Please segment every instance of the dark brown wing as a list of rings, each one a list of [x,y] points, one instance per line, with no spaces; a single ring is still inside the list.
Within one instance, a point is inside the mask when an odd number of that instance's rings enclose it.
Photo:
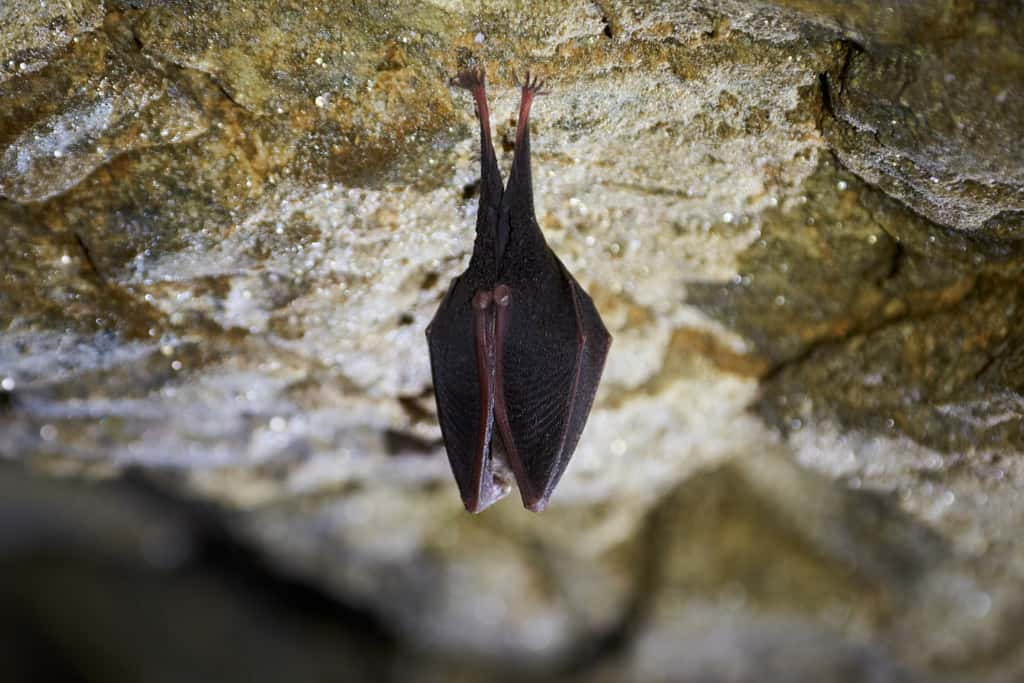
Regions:
[[[498,348],[495,417],[525,505],[534,510],[542,509],[566,468],[580,436],[591,407],[611,339],[589,297],[545,244],[538,228],[530,216],[532,225],[512,226],[507,263],[516,264],[498,279],[509,284],[511,292],[504,320],[499,317],[496,335]]]
[[[584,341],[580,364],[579,379],[565,444],[565,452],[571,455],[575,449],[583,430],[595,396],[612,340],[590,296],[563,267],[563,271],[572,284],[575,294],[580,325],[583,331]]]
[[[474,246],[468,269],[455,280],[427,330],[433,379],[440,423],[449,460],[465,506],[471,512],[479,512],[506,494],[508,490],[496,482],[492,468],[491,441],[493,426],[493,339],[487,343],[494,311],[488,311],[489,319],[480,318],[485,314],[473,308],[473,297],[480,292],[491,290],[494,285],[496,228],[503,189],[490,134],[489,116],[482,70],[461,71],[453,83],[472,92],[477,105],[481,144],[481,189]],[[481,367],[481,358],[488,358]]]
[[[507,247],[498,249],[498,282],[511,288],[507,308],[498,307],[495,342],[497,352],[495,418],[525,506],[536,511],[543,509],[566,468],[578,442],[593,401],[611,339],[592,302],[547,245],[535,217],[533,204],[528,117],[531,102],[540,85],[527,79],[522,92],[514,161],[498,215],[498,244],[507,235]]]
[[[427,330],[432,373],[440,424],[449,460],[465,506],[470,512],[479,512],[505,495],[507,491],[494,480],[490,448],[493,425],[494,387],[488,372],[481,373],[480,354],[489,355],[486,345],[477,332],[472,304],[473,293],[465,276],[456,278]]]

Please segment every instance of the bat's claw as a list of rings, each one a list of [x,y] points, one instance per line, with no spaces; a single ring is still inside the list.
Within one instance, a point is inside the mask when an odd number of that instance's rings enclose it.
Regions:
[[[548,83],[536,76],[531,76],[530,72],[526,70],[524,78],[520,80],[517,74],[514,78],[516,85],[520,87],[525,95],[533,96],[550,94],[545,88]]]
[[[484,87],[485,83],[485,69],[481,66],[462,70],[450,81],[451,85],[468,90],[473,90]]]

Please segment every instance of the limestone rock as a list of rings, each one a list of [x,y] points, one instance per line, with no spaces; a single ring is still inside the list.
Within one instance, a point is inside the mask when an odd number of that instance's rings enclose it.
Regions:
[[[45,65],[50,55],[69,43],[78,35],[96,28],[103,21],[104,7],[102,0],[55,0],[41,3],[5,2],[0,8],[0,25],[5,27],[0,39],[0,83],[14,75],[38,70]]]
[[[163,590],[181,619],[204,614],[174,571],[162,581],[132,545],[142,541],[118,484],[92,489],[95,478],[149,481],[138,524],[166,517],[165,498],[230,517],[229,546],[261,557],[261,588],[247,581],[249,562],[198,564],[235,592],[215,603],[229,617],[245,606],[309,635],[309,661],[336,666],[319,633],[358,643],[340,621],[323,632],[261,589],[291,576],[382,627],[383,650],[366,647],[369,663],[405,680],[747,680],[1012,681],[1024,673],[1016,639],[1024,561],[1023,438],[1021,167],[1014,136],[1021,128],[1019,12],[998,3],[894,3],[890,12],[862,2],[643,0],[298,2],[111,0],[102,4],[8,1],[2,11],[23,21],[0,43],[0,334],[0,453],[16,467],[76,481],[23,487],[19,510],[105,508],[116,565],[142,585]],[[499,166],[507,168],[514,150],[516,79],[527,67],[550,82],[530,118],[537,217],[551,246],[593,296],[615,340],[598,398],[573,461],[544,515],[530,515],[510,500],[474,517],[462,511],[437,428],[423,329],[471,251],[478,189],[478,142],[471,98],[447,84],[458,67],[485,65]],[[68,571],[47,563],[18,617],[79,644],[108,626],[92,598],[113,586],[87,543],[68,547]],[[69,537],[101,538],[87,514],[46,516]],[[302,640],[262,649],[267,672],[286,671]],[[78,601],[94,630],[46,629]],[[243,642],[256,648],[268,632],[250,623]],[[41,568],[19,554],[19,572]]]
[[[72,45],[39,72],[9,79],[0,86],[0,98],[6,103],[0,115],[0,195],[21,202],[46,200],[75,186],[96,169],[121,154],[135,149],[190,140],[205,131],[208,125],[186,87],[170,73],[140,56],[131,44],[131,35],[112,35],[99,31],[74,38]]]
[[[905,3],[880,12],[874,3],[784,3],[797,6],[824,23],[835,25],[854,41],[844,64],[825,78],[832,117],[823,129],[845,165],[937,223],[963,230],[981,231],[994,238],[1019,239],[1024,229],[1024,161],[1016,141],[1024,127],[1024,96],[1019,85],[1024,81],[1024,14],[1019,6],[1008,4],[969,5],[933,3]]]

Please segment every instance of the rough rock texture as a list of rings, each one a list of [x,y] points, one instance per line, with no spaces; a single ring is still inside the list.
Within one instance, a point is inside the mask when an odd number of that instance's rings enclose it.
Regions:
[[[189,140],[208,130],[202,112],[183,86],[175,82],[173,71],[140,55],[125,27],[113,26],[109,30],[77,36],[72,47],[30,79],[13,79],[0,86],[0,96],[6,105],[0,116],[4,152],[0,164],[0,193],[14,200],[25,202],[44,200],[74,187],[96,169],[117,156],[134,149]]]
[[[93,30],[102,22],[104,11],[102,0],[49,0],[45,2],[5,2],[0,8],[0,23],[4,28],[0,40],[0,83],[14,75],[35,71],[45,65],[51,56],[66,46],[80,34]]]
[[[1024,501],[1024,322],[1024,161],[1017,142],[1024,125],[1024,18],[1012,3],[868,2],[413,1],[36,3],[11,0],[0,11],[10,30],[0,40],[0,436],[0,564],[36,587],[29,594],[0,588],[0,611],[17,647],[0,655],[26,677],[174,680],[190,677],[440,680],[1015,681],[1024,676],[1017,626],[1024,611]],[[495,140],[503,169],[513,152],[516,74],[528,68],[549,77],[551,93],[535,103],[531,130],[538,216],[551,245],[593,296],[615,339],[601,391],[573,462],[543,516],[506,501],[475,517],[463,512],[443,451],[433,405],[423,330],[471,248],[479,170],[471,99],[446,84],[459,66],[487,66]],[[182,649],[167,655],[165,632],[137,626],[144,601],[156,600]],[[238,634],[232,644],[203,650],[198,622]],[[97,644],[95,632],[126,634]]]
[[[823,3],[818,20],[844,27],[852,46],[845,62],[825,77],[827,103],[834,116],[823,128],[839,158],[853,171],[938,224],[965,230],[978,230],[998,238],[1019,239],[1024,233],[1024,168],[1018,142],[1024,123],[1024,52],[1024,7],[1010,3],[905,3],[879,10],[866,3]]]

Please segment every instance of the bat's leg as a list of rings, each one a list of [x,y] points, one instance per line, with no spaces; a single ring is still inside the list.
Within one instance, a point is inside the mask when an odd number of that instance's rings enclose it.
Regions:
[[[500,201],[503,188],[490,132],[489,113],[485,87],[485,73],[482,67],[475,69],[467,69],[462,71],[452,80],[452,84],[470,91],[475,99],[480,126],[481,146],[482,190],[483,199],[496,207]]]
[[[533,220],[534,207],[533,207],[530,153],[529,116],[533,101],[537,95],[544,94],[542,82],[527,73],[525,82],[521,84],[521,97],[516,132],[515,151],[503,202],[503,207],[508,207],[513,215],[512,221],[516,215],[520,216],[519,220]]]
[[[519,116],[517,120],[516,141],[516,157],[518,160],[519,155],[518,153],[520,148],[524,142],[528,145],[528,120],[531,107],[535,96],[547,93],[543,89],[545,83],[536,77],[531,78],[531,75],[527,71],[524,82],[521,85],[521,98],[519,112]],[[528,162],[528,155],[526,159]]]
[[[511,289],[502,283],[493,290],[493,299],[496,307],[494,336],[495,358],[494,416],[504,447],[506,457],[516,479],[524,505],[533,511],[541,511],[547,502],[535,491],[525,473],[525,469],[512,433],[505,400],[503,380],[503,365],[504,343],[508,327],[508,310],[511,303]]]

